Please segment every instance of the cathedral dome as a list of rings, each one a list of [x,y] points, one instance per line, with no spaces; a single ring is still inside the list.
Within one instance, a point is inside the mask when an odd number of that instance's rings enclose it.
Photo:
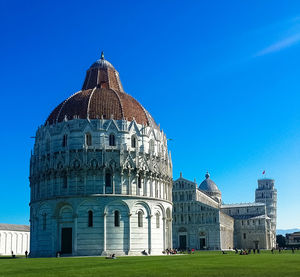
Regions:
[[[206,179],[199,185],[199,189],[207,192],[216,192],[220,193],[220,191],[215,183],[215,182],[210,179],[210,174],[207,172],[205,176]]]
[[[124,92],[122,84],[119,77],[119,73],[115,69],[111,63],[104,59],[103,51],[101,57],[101,58],[94,63],[92,65],[87,71],[85,80],[82,89],[69,97],[56,107],[49,116],[45,124],[53,124],[67,120],[71,120],[75,118],[84,119],[111,119],[122,120],[122,119],[130,121],[135,120],[138,124],[142,124],[146,126],[152,126],[157,128],[157,126],[151,115],[147,112],[141,104],[131,96]]]

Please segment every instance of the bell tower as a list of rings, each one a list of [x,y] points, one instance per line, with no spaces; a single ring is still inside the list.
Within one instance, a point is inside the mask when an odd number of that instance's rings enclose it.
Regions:
[[[258,187],[255,192],[255,202],[260,203],[265,203],[268,217],[271,219],[270,224],[270,230],[272,234],[271,245],[269,246],[274,247],[276,247],[276,234],[277,212],[277,189],[274,188],[275,181],[274,179],[264,178],[258,180]]]

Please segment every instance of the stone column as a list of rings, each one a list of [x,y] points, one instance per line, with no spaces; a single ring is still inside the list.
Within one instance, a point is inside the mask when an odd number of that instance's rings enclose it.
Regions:
[[[138,182],[139,176],[138,172],[135,177],[137,178],[135,178],[136,180],[136,195],[140,195],[140,190]]]
[[[93,194],[96,193],[96,172],[93,172]]]
[[[128,214],[128,255],[130,254],[131,248],[131,215],[133,214],[129,213]]]
[[[169,224],[169,247],[172,248],[173,248],[172,242],[173,238],[173,232],[172,232],[173,230],[172,225],[173,227],[172,223],[173,219],[172,218],[172,213],[171,216]]]
[[[103,214],[103,251],[106,252],[106,215],[107,215],[105,211]]]
[[[168,190],[168,184],[166,180],[164,180],[164,185],[165,191],[164,195],[166,200],[168,200],[169,197],[168,196],[169,191]]]
[[[83,192],[84,190],[84,195],[86,195],[87,181],[87,174],[88,170],[85,169],[83,172],[83,183],[84,189]]]
[[[115,175],[113,170],[112,179],[112,184],[113,188],[112,193],[115,194]]]
[[[59,231],[60,226],[59,221],[59,215],[52,217],[52,233],[55,234],[57,234],[53,236],[52,244],[53,242],[53,255],[54,257],[57,251],[61,251],[60,242],[61,239],[59,235],[60,235],[60,229]]]
[[[143,195],[146,196],[147,196],[148,193],[147,192],[148,188],[147,183],[147,175],[145,171],[144,171],[143,186]]]
[[[60,172],[58,175],[59,180],[58,185],[58,195],[61,195],[61,188],[63,184],[61,183],[63,182],[62,175]]]
[[[128,173],[128,194],[131,195],[132,193],[131,178],[131,172],[129,168]]]
[[[161,198],[161,187],[160,178],[157,177],[156,179],[157,185],[157,190],[158,192],[157,197],[160,198]]]
[[[159,178],[159,198],[162,199],[163,199],[163,183],[161,178]]]
[[[105,194],[105,166],[103,169],[103,175],[102,173],[103,177],[103,194]]]
[[[150,194],[150,197],[153,197],[153,177],[151,173],[150,172],[149,181],[150,185],[149,183]]]
[[[74,216],[74,234],[73,243],[74,253],[72,254],[77,255],[77,224],[78,216],[76,213]]]
[[[79,174],[77,170],[75,173],[75,186],[76,196],[78,193],[78,174]]]
[[[70,195],[70,185],[71,181],[70,183],[70,179],[71,178],[67,177],[71,175],[69,170],[67,168],[66,172],[67,180],[67,194],[65,195]]]
[[[163,250],[167,249],[166,248],[166,217],[165,216],[162,218],[163,222]]]
[[[148,218],[148,253],[151,254],[152,248],[151,242],[152,236],[152,215],[149,215]]]
[[[123,174],[123,170],[122,168],[120,175],[120,194],[123,194],[123,178],[124,172]]]

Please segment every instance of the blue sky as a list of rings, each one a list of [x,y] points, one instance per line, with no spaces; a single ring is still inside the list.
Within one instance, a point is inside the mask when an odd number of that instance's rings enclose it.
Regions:
[[[0,162],[1,178],[0,222],[28,224],[29,212],[29,159],[36,128],[41,125],[55,106],[70,95],[81,88],[85,72],[104,50],[105,56],[119,71],[125,91],[138,99],[173,140],[169,142],[174,168],[173,175],[176,180],[181,170],[185,178],[201,182],[207,169],[222,192],[224,202],[229,203],[253,201],[255,188],[263,170],[267,170],[266,175],[275,179],[278,192],[278,228],[300,227],[300,111],[299,107],[300,99],[300,1],[107,1],[12,1],[2,0],[0,4],[0,26],[1,42],[0,47],[1,115],[1,130],[0,143],[2,147]]]

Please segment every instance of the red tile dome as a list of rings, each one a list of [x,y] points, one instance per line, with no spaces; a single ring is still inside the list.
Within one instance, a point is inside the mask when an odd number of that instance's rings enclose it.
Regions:
[[[82,90],[72,95],[55,108],[48,117],[45,124],[54,124],[58,122],[62,122],[65,119],[71,120],[75,118],[88,119],[110,119],[112,118],[118,120],[124,119],[130,121],[134,120],[140,124],[157,127],[156,123],[151,116],[138,101],[131,96],[124,92],[119,76],[119,74],[111,64],[105,59],[102,51],[101,58],[92,65],[87,71],[85,80],[83,85]]]

